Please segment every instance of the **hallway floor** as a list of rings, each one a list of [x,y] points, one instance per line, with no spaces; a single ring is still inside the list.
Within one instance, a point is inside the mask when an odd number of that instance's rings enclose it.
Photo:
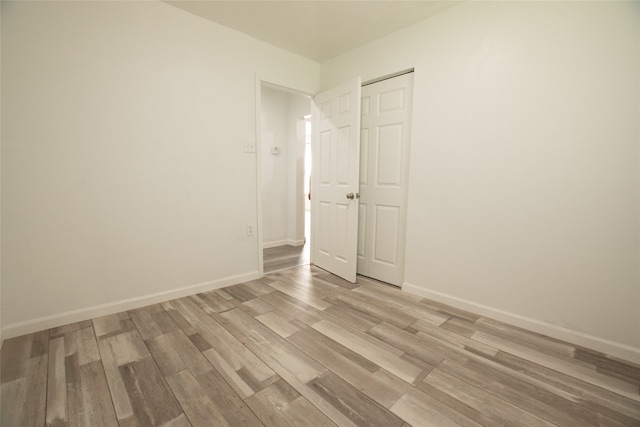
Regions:
[[[308,243],[302,246],[293,246],[287,245],[266,249],[263,252],[263,266],[265,274],[292,267],[304,265],[308,265],[310,262],[310,252],[309,248],[310,244]]]

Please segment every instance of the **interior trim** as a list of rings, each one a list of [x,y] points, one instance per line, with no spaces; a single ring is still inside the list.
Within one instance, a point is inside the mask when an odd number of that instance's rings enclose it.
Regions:
[[[158,293],[75,310],[10,324],[2,328],[2,336],[4,340],[69,324],[89,320],[95,318],[118,313],[179,298],[190,296],[199,293],[226,287],[260,278],[259,272],[255,271],[250,273],[231,276],[220,279]]]
[[[403,75],[408,74],[415,72],[415,71],[414,67],[410,69],[390,74],[374,79],[363,82],[361,86],[363,87],[369,85],[393,78]]]
[[[446,294],[434,291],[405,282],[402,286],[402,290],[429,299],[509,324],[570,343],[607,354],[629,362],[640,364],[640,348],[633,347],[577,331],[494,308]]]

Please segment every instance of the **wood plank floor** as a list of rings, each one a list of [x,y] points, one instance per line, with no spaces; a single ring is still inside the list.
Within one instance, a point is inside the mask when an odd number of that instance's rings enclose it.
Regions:
[[[308,242],[302,246],[294,246],[286,245],[265,249],[263,251],[263,270],[265,274],[293,267],[311,264],[310,263],[310,245]]]
[[[383,426],[640,426],[640,368],[606,356],[405,293],[362,277],[353,285],[310,265],[273,273],[260,280],[7,340],[1,351],[2,426]]]

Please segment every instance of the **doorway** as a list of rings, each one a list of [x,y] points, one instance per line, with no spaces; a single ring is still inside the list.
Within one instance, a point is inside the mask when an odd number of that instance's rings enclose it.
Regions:
[[[362,112],[358,113],[356,129],[360,129],[359,148],[355,155],[361,164],[358,185],[352,190],[357,196],[351,198],[357,213],[356,231],[357,241],[357,257],[353,264],[355,273],[366,276],[397,286],[401,286],[404,276],[404,258],[406,231],[406,212],[408,181],[408,165],[413,87],[413,69],[409,71],[365,84],[357,96]],[[264,263],[260,260],[263,272],[267,273],[292,266],[310,263],[310,204],[307,198],[311,158],[310,111],[313,107],[310,97],[261,82],[260,90],[262,98],[260,108],[261,121],[262,207],[263,235]],[[286,174],[296,183],[288,183],[295,210],[279,210],[270,210],[279,200],[271,185],[278,185],[275,163],[284,153],[282,146],[287,146],[286,156],[297,159]],[[297,240],[288,237],[277,240],[269,228],[274,222],[270,215],[278,215],[288,223],[289,230],[298,230]],[[344,92],[339,92],[336,105],[331,108],[338,112],[345,112]],[[302,98],[308,114],[290,107],[295,97]],[[277,130],[278,126],[291,129],[294,120],[296,132],[283,144],[285,132]],[[330,234],[315,230],[315,235],[320,235],[315,251],[321,252],[321,240]],[[324,110],[316,107],[314,116],[320,117]],[[334,162],[327,162],[331,170],[337,167]],[[314,183],[324,182],[321,176]],[[326,158],[344,159],[332,155]],[[342,199],[339,205],[346,206]],[[342,227],[347,231],[353,227]],[[338,233],[344,237],[349,233]],[[323,221],[329,224],[336,221]]]
[[[308,143],[310,147],[310,117],[311,101],[309,97],[280,87],[261,82],[260,89],[260,143],[258,149],[262,206],[261,210],[263,259],[263,272],[267,273],[298,265],[309,264],[310,260],[309,251],[310,241],[307,221],[306,196],[308,192],[308,172],[306,166],[309,160],[306,152]]]

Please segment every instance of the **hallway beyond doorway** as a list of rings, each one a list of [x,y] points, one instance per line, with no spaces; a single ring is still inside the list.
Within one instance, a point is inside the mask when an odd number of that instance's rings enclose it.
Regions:
[[[285,269],[302,265],[308,265],[310,261],[309,241],[302,246],[294,246],[286,245],[264,249],[264,274],[269,273]]]
[[[265,274],[284,269],[303,265],[307,265],[311,263],[310,258],[310,211],[305,209],[305,244],[301,246],[284,245],[263,250],[263,266]]]

